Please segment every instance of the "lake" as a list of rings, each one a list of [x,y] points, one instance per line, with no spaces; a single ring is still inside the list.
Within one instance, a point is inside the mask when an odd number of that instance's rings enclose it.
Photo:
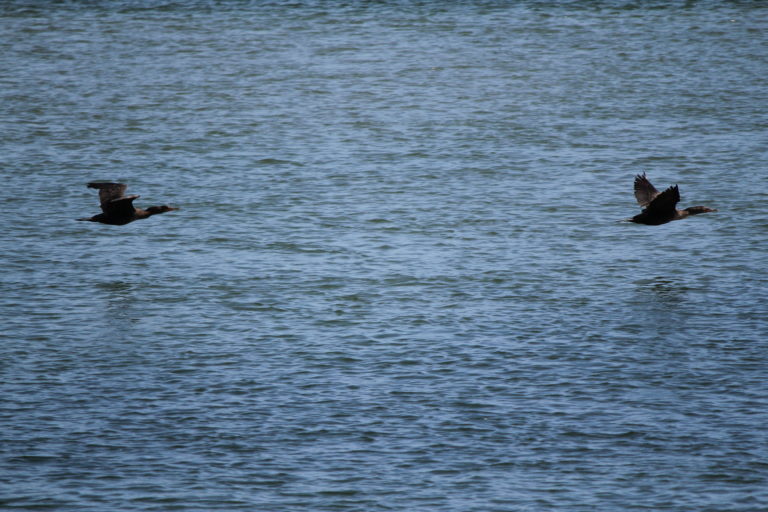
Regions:
[[[762,2],[675,1],[278,2],[142,0],[67,2],[9,0],[0,5],[0,167],[2,186],[0,310],[0,509],[9,510],[104,511],[224,510],[229,511],[765,511],[768,507],[768,215],[768,5]],[[640,212],[632,192],[634,176],[644,172],[660,191],[678,183],[683,206],[706,205],[720,211],[655,227],[619,222]],[[170,204],[181,209],[121,227],[74,221],[99,213],[98,194],[84,185],[96,179],[127,183],[139,206]]]

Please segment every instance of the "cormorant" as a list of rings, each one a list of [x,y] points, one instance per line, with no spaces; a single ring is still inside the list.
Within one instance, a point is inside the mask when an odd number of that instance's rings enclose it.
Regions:
[[[671,186],[660,193],[650,182],[644,174],[635,176],[634,185],[634,193],[638,203],[644,208],[642,212],[628,220],[632,222],[649,225],[659,225],[675,220],[679,220],[692,215],[717,211],[716,209],[700,206],[689,207],[682,210],[675,209],[680,199],[678,185]]]
[[[90,221],[113,225],[124,225],[136,220],[148,218],[153,215],[179,209],[165,205],[149,207],[145,209],[133,207],[133,200],[140,197],[139,195],[124,196],[127,185],[119,183],[99,182],[89,182],[87,187],[98,189],[102,213],[89,218],[81,218],[77,221]]]

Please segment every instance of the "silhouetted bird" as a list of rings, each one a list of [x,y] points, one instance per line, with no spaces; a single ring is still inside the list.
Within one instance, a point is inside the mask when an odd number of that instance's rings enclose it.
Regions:
[[[136,220],[148,218],[153,215],[179,209],[165,205],[148,207],[147,210],[133,207],[133,200],[140,197],[139,195],[124,196],[127,185],[119,183],[97,182],[87,183],[87,187],[98,189],[102,213],[89,218],[81,218],[77,221],[90,221],[113,225],[124,225]]]
[[[660,193],[650,182],[644,174],[635,176],[634,185],[634,193],[638,203],[644,208],[643,212],[627,220],[637,223],[651,225],[658,225],[685,218],[691,215],[717,211],[717,210],[702,206],[689,207],[682,210],[675,209],[680,199],[678,185],[671,186]]]

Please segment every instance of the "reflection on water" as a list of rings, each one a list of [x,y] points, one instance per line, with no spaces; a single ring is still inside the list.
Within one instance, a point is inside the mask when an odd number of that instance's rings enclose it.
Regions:
[[[627,314],[641,327],[642,338],[647,342],[646,349],[652,357],[672,358],[677,345],[686,343],[687,334],[692,318],[696,313],[688,303],[690,291],[681,278],[660,275],[653,277],[634,281],[634,292],[627,297]]]
[[[679,278],[658,276],[653,278],[639,280],[635,282],[638,294],[646,299],[669,306],[676,304],[684,299],[688,290]]]
[[[100,318],[101,324],[102,339],[108,341],[123,341],[132,337],[134,327],[140,320],[140,302],[137,296],[138,292],[137,285],[123,280],[97,282],[94,286],[95,290],[94,297],[95,304],[94,309],[95,317]]]

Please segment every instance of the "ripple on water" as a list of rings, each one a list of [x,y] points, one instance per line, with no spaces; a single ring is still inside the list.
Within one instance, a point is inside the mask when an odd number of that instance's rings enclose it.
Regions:
[[[3,118],[4,188],[9,221],[1,223],[0,352],[4,405],[0,409],[0,506],[30,510],[501,510],[760,510],[768,503],[765,443],[765,241],[762,120],[764,20],[756,5],[623,6],[447,5],[425,2],[406,12],[386,6],[244,5],[120,3],[47,5],[9,1],[0,6]],[[616,222],[638,212],[631,191],[632,175],[645,170],[658,186],[679,183],[685,204],[713,204],[719,213],[651,228]],[[83,185],[94,178],[125,181],[141,198],[136,204],[174,204],[182,210],[118,228],[73,221],[98,210],[98,200]]]

